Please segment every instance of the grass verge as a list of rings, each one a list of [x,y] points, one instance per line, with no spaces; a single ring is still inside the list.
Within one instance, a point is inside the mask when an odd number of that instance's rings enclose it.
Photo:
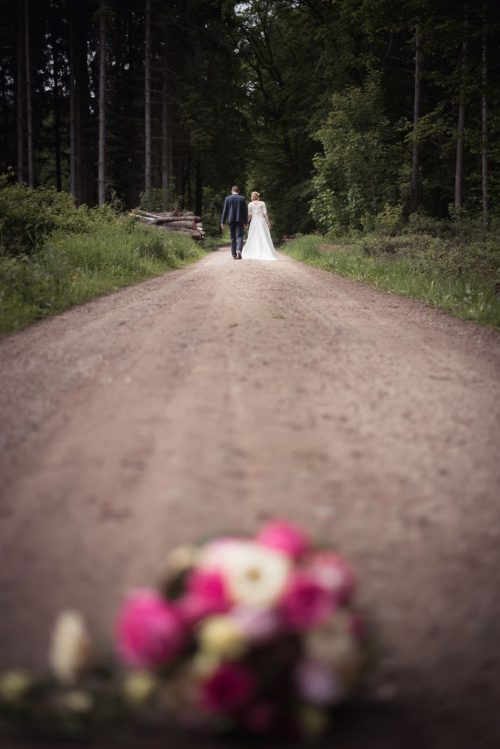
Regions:
[[[439,245],[433,237],[406,236],[399,238],[362,237],[340,244],[328,245],[328,239],[315,235],[306,235],[293,240],[282,249],[285,253],[298,260],[322,269],[336,273],[347,278],[369,284],[388,292],[421,300],[444,310],[454,315],[500,329],[500,299],[496,292],[498,287],[497,272],[498,252],[494,250],[493,263],[488,264],[484,262],[485,253],[479,254],[476,265],[470,251],[462,250],[463,264],[453,262],[453,257],[448,253],[444,264],[442,256],[449,249]],[[376,250],[377,244],[386,249]],[[391,248],[390,253],[386,252],[389,243]]]
[[[64,229],[58,229],[51,233],[36,252],[16,256],[0,255],[0,332],[9,332],[21,329],[30,323],[96,297],[183,266],[202,257],[205,252],[188,237],[159,229],[135,224],[130,218],[109,215],[88,222],[84,231],[69,232]]]

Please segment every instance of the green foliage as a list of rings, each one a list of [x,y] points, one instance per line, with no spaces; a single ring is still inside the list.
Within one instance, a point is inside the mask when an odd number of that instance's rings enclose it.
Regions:
[[[40,206],[44,214],[43,222],[36,235],[36,242],[29,243],[30,233],[14,232],[10,229],[10,253],[4,252],[0,255],[0,331],[15,330],[30,322],[101,294],[180,266],[201,256],[202,250],[187,236],[140,224],[131,216],[118,214],[108,206],[92,209],[76,208],[72,200],[53,191],[19,189],[17,185],[2,189],[0,196],[4,206],[8,206],[7,225],[13,227],[12,217],[32,216],[36,206]],[[29,252],[21,252],[27,245]],[[16,226],[22,227],[21,219]]]
[[[346,244],[335,244],[329,253],[325,246],[325,237],[305,236],[292,241],[285,249],[287,253],[299,260],[396,294],[413,297],[442,308],[456,315],[500,328],[500,299],[498,295],[500,284],[500,245],[499,236],[473,240],[463,237],[461,241],[453,241],[436,236],[406,233],[395,236],[384,234],[374,234],[351,240]]]
[[[311,213],[318,225],[327,230],[339,228],[359,228],[366,224],[368,217],[377,215],[386,206],[380,220],[394,223],[394,216],[388,217],[389,204],[397,199],[397,159],[400,145],[395,141],[395,133],[384,113],[380,77],[372,72],[362,87],[349,87],[343,92],[334,95],[331,100],[331,110],[326,120],[316,134],[323,147],[323,153],[315,156],[314,161],[315,173],[312,180],[314,195],[311,205]]]
[[[203,190],[203,214],[202,219],[203,229],[208,235],[215,236],[220,236],[220,220],[225,196],[223,192],[217,192],[211,187],[206,186]]]
[[[150,190],[141,192],[139,205],[142,210],[154,212],[159,212],[173,208],[174,200],[173,196],[161,188],[153,188]]]
[[[405,225],[404,216],[404,209],[401,204],[391,205],[386,203],[382,211],[381,211],[375,216],[374,223],[374,228],[378,231],[392,236],[401,232]]]
[[[78,208],[70,195],[48,187],[34,190],[23,185],[14,184],[0,188],[0,253],[15,257],[25,254],[29,255],[41,249],[47,236],[56,229],[64,226],[66,231],[82,231],[88,224],[88,210],[84,207]]]

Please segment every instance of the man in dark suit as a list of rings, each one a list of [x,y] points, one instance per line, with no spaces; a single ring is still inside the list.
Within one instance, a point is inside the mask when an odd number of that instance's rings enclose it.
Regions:
[[[225,198],[224,206],[221,219],[221,227],[223,230],[226,220],[229,224],[231,237],[231,252],[234,259],[241,259],[241,255],[243,244],[243,232],[248,223],[248,210],[245,197],[240,195],[238,186],[233,186],[231,190],[231,194]]]

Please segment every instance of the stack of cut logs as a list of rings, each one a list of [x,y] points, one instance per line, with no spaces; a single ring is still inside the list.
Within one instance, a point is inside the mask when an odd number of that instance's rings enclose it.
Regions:
[[[201,218],[190,212],[171,211],[169,212],[149,212],[138,208],[134,210],[134,214],[141,222],[152,225],[156,225],[165,229],[182,233],[191,236],[193,239],[200,240],[205,236],[201,222]]]

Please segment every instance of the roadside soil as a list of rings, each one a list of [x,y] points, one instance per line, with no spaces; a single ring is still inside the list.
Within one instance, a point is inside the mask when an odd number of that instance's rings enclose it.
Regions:
[[[494,749],[500,745],[500,509],[500,336],[495,332],[449,316],[422,303],[389,295],[280,256],[281,263],[234,262],[226,248],[193,265],[78,307],[0,340],[1,487],[0,520],[0,668],[15,666],[43,667],[51,623],[59,608],[81,608],[98,636],[110,639],[117,603],[129,588],[154,583],[167,551],[179,543],[226,530],[252,532],[266,519],[281,515],[307,526],[316,539],[335,545],[351,559],[360,577],[359,601],[369,614],[380,643],[380,664],[371,684],[371,700],[338,735],[342,748]],[[171,734],[172,749],[216,747],[216,743]]]

